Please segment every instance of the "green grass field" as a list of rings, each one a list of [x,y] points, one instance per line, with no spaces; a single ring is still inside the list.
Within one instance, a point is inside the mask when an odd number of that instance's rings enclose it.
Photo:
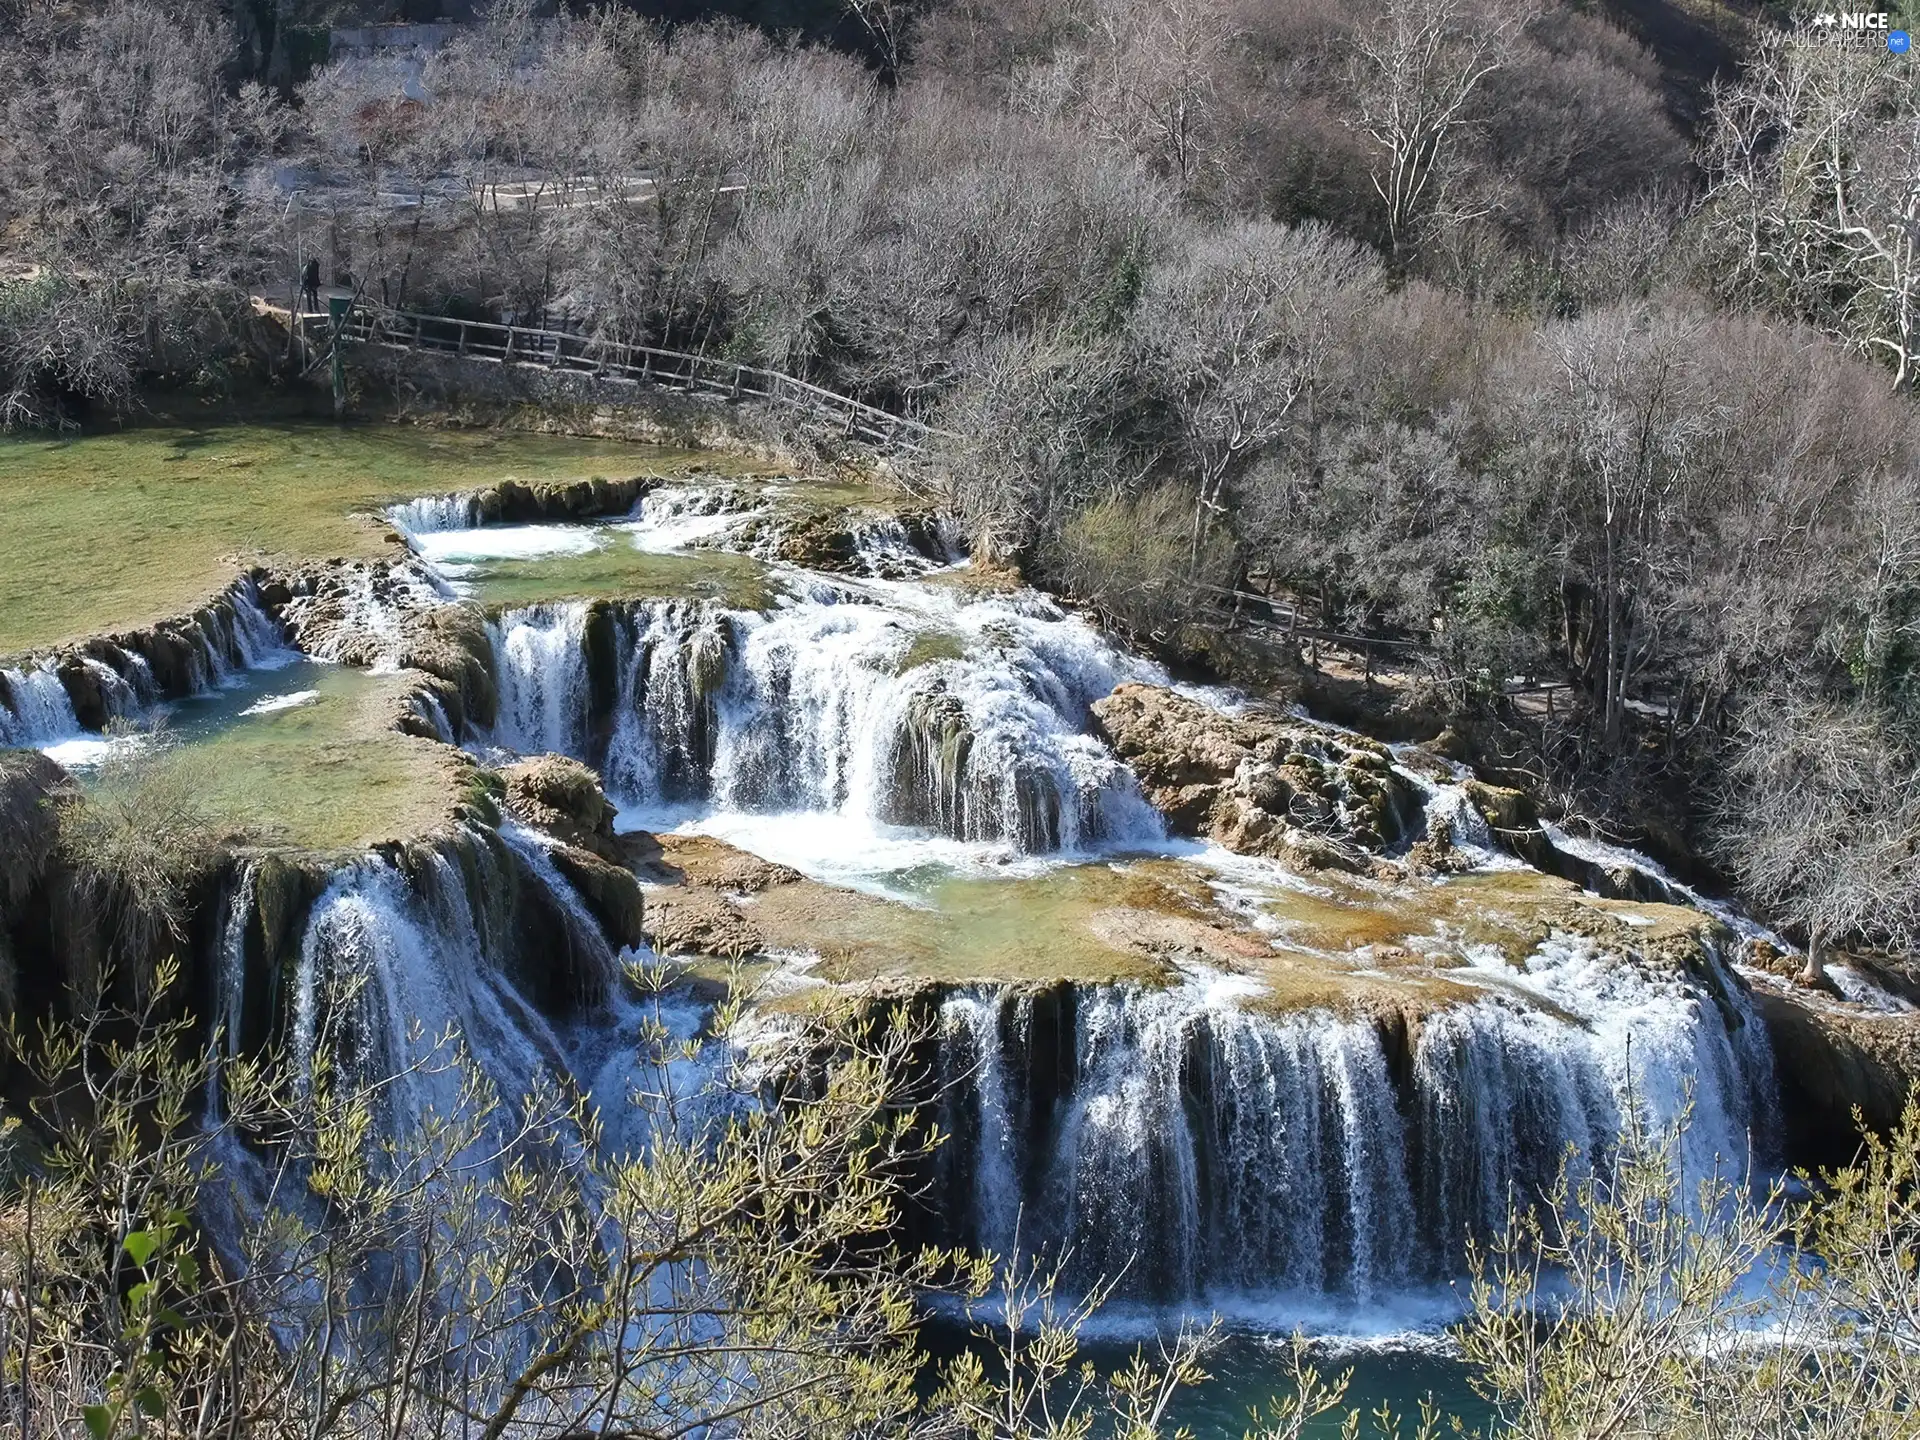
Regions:
[[[772,590],[766,566],[750,556],[716,550],[687,553],[642,553],[617,534],[609,544],[584,555],[545,556],[532,561],[500,561],[479,565],[467,578],[474,586],[475,598],[493,611],[553,600],[619,598],[712,600],[730,608],[761,610],[772,604]]]
[[[90,786],[113,785],[121,775],[155,767],[174,770],[188,782],[197,804],[211,821],[254,842],[318,852],[352,851],[425,833],[452,819],[465,779],[460,759],[444,747],[394,731],[391,717],[411,678],[330,666],[302,672],[291,683],[319,692],[311,702],[292,708],[229,720],[210,733],[180,738],[83,778]]]
[[[47,647],[92,634],[130,629],[191,610],[231,580],[238,562],[383,554],[382,528],[367,517],[391,500],[485,486],[504,479],[564,479],[681,470],[717,457],[612,441],[291,420],[241,424],[165,424],[117,433],[58,439],[0,439],[0,657]]]

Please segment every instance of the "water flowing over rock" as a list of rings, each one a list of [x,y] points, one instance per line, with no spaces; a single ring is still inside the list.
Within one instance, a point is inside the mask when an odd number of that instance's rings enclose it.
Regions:
[[[113,720],[137,720],[150,705],[206,691],[236,673],[269,664],[286,651],[286,635],[268,611],[261,587],[253,576],[245,576],[193,615],[166,619],[142,630],[91,639],[10,668],[0,668],[0,745],[40,747],[102,729]]]
[[[1485,999],[1422,1016],[1406,1033],[1374,1020],[1319,1013],[1268,1014],[1243,981],[1197,971],[1173,988],[958,989],[939,1006],[940,1121],[954,1138],[941,1154],[933,1196],[942,1232],[999,1252],[1065,1257],[1076,1285],[1123,1273],[1123,1293],[1158,1301],[1277,1290],[1368,1300],[1398,1287],[1457,1275],[1468,1235],[1487,1236],[1504,1223],[1509,1200],[1541,1194],[1572,1145],[1589,1164],[1609,1153],[1629,1112],[1658,1127],[1674,1124],[1691,1098],[1688,1173],[1743,1174],[1753,1130],[1766,1128],[1773,1077],[1764,1035],[1750,1010],[1730,1026],[1716,996],[1683,974],[1635,964],[1572,938],[1549,942],[1515,975],[1489,972]]]
[[[1160,836],[1160,825],[1127,770],[1087,728],[1091,704],[1136,668],[1085,626],[1033,597],[974,599],[899,586],[871,592],[819,584],[805,599],[762,615],[676,600],[596,608],[580,603],[538,606],[505,614],[493,626],[493,651],[501,698],[496,740],[520,752],[550,750],[602,763],[613,794],[636,804],[705,800],[726,809],[835,811],[1038,852]]]
[[[332,871],[293,921],[258,913],[269,900],[260,872],[240,872],[217,943],[219,1006],[250,1045],[263,1035],[248,1001],[249,975],[285,971],[277,1025],[284,1025],[298,1073],[307,1073],[320,1046],[361,1077],[402,1076],[393,1104],[396,1125],[436,1104],[448,1115],[454,1080],[420,1063],[449,1034],[457,1034],[481,1070],[510,1094],[521,1093],[538,1073],[566,1074],[566,1056],[555,1030],[562,1018],[604,1005],[620,982],[618,957],[593,915],[535,838],[510,828],[498,835],[472,828],[392,854],[373,854]]]
[[[51,662],[30,668],[0,670],[0,742],[8,746],[27,748],[49,743],[74,733],[80,727],[67,692]]]
[[[566,481],[532,482],[509,480],[475,491],[418,498],[388,507],[384,513],[396,529],[409,536],[432,534],[493,523],[519,524],[623,515],[631,511],[642,495],[658,481],[652,477],[640,476],[615,480],[598,477]]]
[[[476,497],[470,494],[450,494],[437,496],[422,497],[388,507],[385,514],[397,529],[410,536],[470,528],[481,522]]]

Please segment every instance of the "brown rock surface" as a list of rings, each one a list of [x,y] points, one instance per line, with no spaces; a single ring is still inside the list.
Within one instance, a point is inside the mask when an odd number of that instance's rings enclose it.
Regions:
[[[550,834],[567,845],[590,853],[611,864],[624,865],[627,858],[624,845],[614,831],[615,807],[606,799],[595,771],[580,762],[549,753],[518,762],[502,770],[508,810],[525,823]]]
[[[766,947],[758,926],[732,901],[716,891],[688,886],[676,886],[649,892],[645,926],[648,938],[655,950],[664,955],[701,955],[733,959],[756,955]]]
[[[1781,1097],[1787,1159],[1801,1165],[1838,1165],[1852,1160],[1864,1130],[1884,1134],[1893,1128],[1920,1078],[1920,1015],[1872,1013],[1842,1006],[1817,995],[1788,994],[1774,988],[1756,991],[1774,1050]]]
[[[1148,798],[1177,830],[1206,836],[1237,852],[1270,856],[1309,869],[1368,873],[1372,856],[1399,837],[1420,809],[1410,789],[1392,769],[1390,754],[1376,743],[1281,714],[1257,711],[1228,716],[1162,687],[1127,683],[1092,706],[1097,723],[1118,754],[1132,766]]]

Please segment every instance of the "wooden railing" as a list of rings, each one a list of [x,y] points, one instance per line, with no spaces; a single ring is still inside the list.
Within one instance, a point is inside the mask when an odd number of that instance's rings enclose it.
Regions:
[[[784,373],[707,356],[655,347],[623,344],[555,330],[433,316],[376,307],[357,306],[348,314],[343,334],[348,341],[399,350],[452,355],[474,360],[584,375],[603,383],[631,386],[650,385],[726,398],[762,400],[836,425],[844,435],[881,448],[917,452],[947,433]],[[303,337],[311,344],[323,348],[331,342],[331,323],[325,314],[303,314],[298,318]]]

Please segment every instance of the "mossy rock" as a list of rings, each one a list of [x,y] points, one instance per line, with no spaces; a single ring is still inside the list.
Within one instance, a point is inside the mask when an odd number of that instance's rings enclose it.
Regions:
[[[1516,832],[1539,829],[1539,815],[1532,798],[1522,791],[1470,779],[1462,786],[1466,796],[1485,819],[1498,832]]]
[[[570,846],[595,854],[605,861],[620,865],[624,852],[614,832],[615,808],[606,798],[596,772],[576,760],[557,755],[542,755],[513,764],[498,772],[507,808],[524,822],[542,830]]]
[[[575,889],[609,941],[616,948],[641,946],[644,942],[646,908],[640,884],[630,871],[588,850],[562,845],[549,852],[556,868]]]
[[[411,617],[400,663],[446,680],[458,702],[448,713],[456,727],[481,727],[491,725],[497,717],[498,699],[492,668],[492,649],[484,615],[470,604],[434,607]]]

